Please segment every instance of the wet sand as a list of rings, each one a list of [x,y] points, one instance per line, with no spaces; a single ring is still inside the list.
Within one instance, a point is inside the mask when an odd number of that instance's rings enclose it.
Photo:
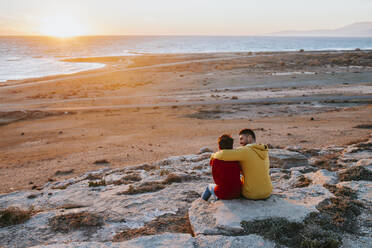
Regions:
[[[217,150],[216,139],[223,133],[233,134],[237,139],[237,132],[243,128],[256,129],[259,143],[269,143],[275,146],[301,146],[306,148],[345,144],[367,138],[371,132],[368,128],[372,120],[372,51],[348,52],[262,53],[256,54],[246,53],[147,55],[132,57],[115,57],[80,59],[73,61],[106,63],[106,67],[98,70],[67,75],[7,82],[0,86],[0,193],[40,186],[49,181],[70,177],[103,167],[120,167],[152,162],[174,155],[197,153],[203,145]],[[93,163],[105,159],[108,163]],[[367,128],[356,128],[362,124]]]

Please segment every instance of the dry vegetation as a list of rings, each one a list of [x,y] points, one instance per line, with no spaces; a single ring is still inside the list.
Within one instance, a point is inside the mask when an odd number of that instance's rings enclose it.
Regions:
[[[179,72],[183,71],[198,72],[204,70],[223,70],[246,69],[253,71],[271,70],[302,70],[311,67],[319,67],[328,66],[332,67],[339,66],[372,66],[372,52],[358,52],[336,53],[323,53],[313,54],[309,53],[295,54],[275,54],[263,56],[240,58],[229,61],[212,61],[207,64],[203,63],[203,64],[198,63],[179,65],[174,69]],[[157,70],[163,71],[170,68],[158,68]]]
[[[340,230],[352,233],[358,232],[358,227],[356,221],[356,217],[361,214],[361,209],[365,207],[362,202],[356,200],[356,192],[348,187],[339,187],[332,185],[325,184],[324,186],[333,193],[336,197],[326,199],[319,204],[317,208],[323,215],[329,216],[333,225]]]
[[[130,174],[125,176],[120,179],[113,182],[114,186],[115,185],[127,184],[139,181],[143,180],[142,179],[142,177],[137,173],[132,173],[134,174]]]
[[[320,169],[325,169],[331,171],[337,171],[342,168],[344,167],[337,162],[337,161],[341,153],[339,152],[335,152],[337,153],[331,153],[315,157],[315,161],[313,164],[313,166],[315,166]]]
[[[153,182],[149,183],[144,183],[136,187],[132,185],[129,186],[128,190],[121,192],[118,193],[118,195],[125,194],[129,195],[145,193],[151,192],[155,192],[161,190],[165,188],[165,185],[160,182]]]
[[[82,212],[78,213],[71,213],[63,215],[56,216],[52,218],[49,220],[49,224],[54,231],[63,232],[68,232],[75,229],[86,228],[95,228],[103,225],[103,221],[101,217],[95,214],[87,212]]]
[[[261,56],[244,58],[240,58],[233,61],[219,62],[210,63],[210,67],[216,70],[229,70],[238,69],[261,70],[285,70],[289,69],[302,70],[308,67],[315,67],[328,66],[332,67],[339,66],[372,66],[372,52],[362,51],[357,52],[331,53],[332,52],[313,54],[309,53],[293,54],[283,55],[285,54],[276,54],[265,56]]]
[[[121,192],[117,193],[120,195],[125,194],[129,195],[145,193],[152,192],[160,191],[166,187],[166,185],[169,185],[173,183],[178,183],[185,182],[193,180],[198,180],[198,178],[194,176],[186,175],[179,175],[172,173],[168,174],[166,178],[162,181],[154,182],[147,182],[143,183],[136,187],[137,186],[130,185],[128,189],[128,190]]]
[[[166,169],[161,169],[159,173],[160,176],[164,176],[170,174],[170,171]]]
[[[148,235],[153,235],[160,234],[165,232],[178,233],[188,233],[192,234],[191,226],[189,221],[188,212],[185,210],[180,210],[175,214],[166,214],[158,217],[154,220],[145,224],[145,226],[137,229],[129,229],[122,232],[114,236],[114,241],[121,242],[119,241],[129,240],[138,237]]]
[[[298,182],[293,186],[296,188],[300,188],[309,186],[311,184],[312,180],[311,180],[306,177],[302,175],[301,175],[298,180]]]
[[[318,212],[313,212],[307,216],[303,223],[291,222],[283,218],[276,218],[247,222],[243,221],[241,224],[244,231],[240,234],[244,235],[254,233],[276,242],[276,243],[290,247],[322,248],[327,247],[336,248],[342,246],[342,233],[354,233],[358,232],[357,216],[360,215],[364,206],[361,202],[356,200],[356,192],[349,188],[345,187],[338,187],[335,185],[326,184],[322,185],[336,196],[328,199],[326,199],[317,205]]]
[[[241,223],[243,230],[242,235],[251,234],[257,234],[263,237],[286,247],[300,248],[338,248],[341,244],[341,237],[334,233],[313,224],[313,223],[309,225],[295,222],[291,222],[284,218],[273,218],[269,219],[248,222],[244,221]],[[307,219],[310,220],[312,216]]]
[[[7,209],[1,210],[0,211],[0,227],[4,227],[23,223],[30,219],[31,217],[35,212],[32,208],[28,210],[23,210],[16,207],[8,207]]]
[[[356,181],[363,180],[372,181],[372,172],[362,166],[355,166],[339,173],[338,172],[339,180],[342,181]]]
[[[89,181],[88,186],[91,187],[95,187],[106,186],[106,182],[105,180],[102,180],[98,181]]]

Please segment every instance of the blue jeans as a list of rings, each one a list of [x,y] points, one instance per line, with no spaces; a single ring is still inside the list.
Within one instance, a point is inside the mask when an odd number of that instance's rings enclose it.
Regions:
[[[212,194],[214,198],[216,200],[218,200],[217,196],[215,194],[214,190],[216,186],[216,184],[209,184],[206,188],[206,189],[202,195],[201,198],[206,201],[208,201],[208,199],[209,199]]]

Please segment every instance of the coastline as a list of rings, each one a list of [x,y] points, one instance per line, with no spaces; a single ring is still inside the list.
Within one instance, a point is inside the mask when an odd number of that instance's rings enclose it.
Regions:
[[[59,77],[67,75],[75,75],[82,72],[89,72],[99,70],[105,67],[110,63],[128,59],[134,56],[199,56],[219,55],[244,54],[252,56],[291,54],[303,53],[301,51],[292,49],[287,50],[275,51],[237,51],[215,52],[212,51],[208,52],[200,52],[178,53],[177,52],[171,53],[159,53],[137,52],[131,52],[127,55],[99,56],[95,56],[73,57],[60,59],[59,56],[55,56],[55,63],[64,62],[73,63],[76,65],[80,64],[85,66],[89,63],[89,68],[77,68],[72,71],[60,72],[46,72],[42,75],[22,76],[21,78],[13,76],[8,79],[0,80],[0,88],[5,84],[10,84],[25,80],[43,80],[49,78]],[[328,48],[313,50],[305,50],[304,53],[308,54],[331,53],[350,53],[354,52],[358,49],[363,52],[372,52],[372,47],[363,49],[355,48],[346,49],[344,48]]]
[[[82,72],[87,72],[101,69],[105,67],[106,65],[102,63],[74,63],[75,66],[79,66],[79,68],[75,68],[65,72],[45,72],[41,75],[40,73],[39,75],[35,73],[33,75],[11,76],[6,76],[9,78],[5,79],[0,79],[0,87],[4,84],[9,84],[24,80],[33,80],[42,79],[50,77],[57,77],[67,75],[73,75]],[[61,60],[56,60],[57,64],[59,62],[68,63]]]
[[[102,158],[110,162],[103,167],[118,168],[144,163],[150,163],[170,156],[197,153],[200,147],[207,146],[216,150],[216,138],[223,133],[232,133],[235,139],[239,129],[249,127],[256,130],[260,143],[269,143],[274,146],[298,146],[309,148],[342,145],[368,137],[371,128],[357,128],[370,125],[372,88],[372,51],[326,52],[306,52],[259,53],[247,53],[171,54],[157,54],[134,56],[106,57],[83,59],[106,64],[105,68],[73,74],[21,80],[4,85],[0,89],[0,132],[4,134],[0,144],[0,167],[3,172],[0,176],[0,194],[45,184],[48,180],[66,179],[99,168],[94,162]],[[55,175],[58,170],[73,170],[69,175]],[[293,102],[285,101],[292,97],[297,100]]]

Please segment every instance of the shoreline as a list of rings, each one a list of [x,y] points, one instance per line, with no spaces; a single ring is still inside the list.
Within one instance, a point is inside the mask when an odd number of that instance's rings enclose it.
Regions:
[[[40,76],[22,78],[20,79],[9,79],[4,81],[0,81],[0,88],[5,86],[2,84],[16,84],[19,82],[26,80],[42,80],[48,78],[59,78],[65,76],[72,76],[76,75],[80,73],[89,72],[94,72],[104,68],[108,66],[109,62],[116,61],[119,59],[128,59],[134,56],[188,56],[199,55],[203,56],[214,55],[212,56],[221,55],[234,55],[245,54],[249,56],[275,55],[292,54],[309,54],[332,53],[336,53],[363,52],[372,52],[372,47],[370,48],[355,50],[360,48],[340,49],[330,49],[308,50],[301,51],[297,50],[269,51],[244,51],[208,52],[201,52],[179,53],[157,53],[135,52],[131,52],[130,55],[96,56],[73,57],[60,59],[57,58],[56,61],[72,63],[79,63],[100,64],[101,67],[88,69],[82,69],[73,72],[59,73]],[[95,61],[102,61],[99,63],[93,61]]]
[[[98,70],[102,69],[106,67],[106,64],[102,63],[86,63],[89,64],[90,68],[82,68],[74,70],[70,72],[62,72],[45,74],[45,75],[25,77],[21,78],[16,78],[4,80],[0,80],[0,86],[1,88],[3,83],[7,85],[21,81],[28,80],[39,80],[44,78],[55,77],[60,77],[64,76],[75,75],[82,72],[89,72]],[[55,61],[60,61],[66,63],[68,63],[66,62],[61,60],[57,60]],[[82,62],[76,62],[75,63],[79,64],[82,64]],[[75,62],[69,62],[69,63],[73,63]],[[91,67],[95,66],[94,67],[94,68]]]

